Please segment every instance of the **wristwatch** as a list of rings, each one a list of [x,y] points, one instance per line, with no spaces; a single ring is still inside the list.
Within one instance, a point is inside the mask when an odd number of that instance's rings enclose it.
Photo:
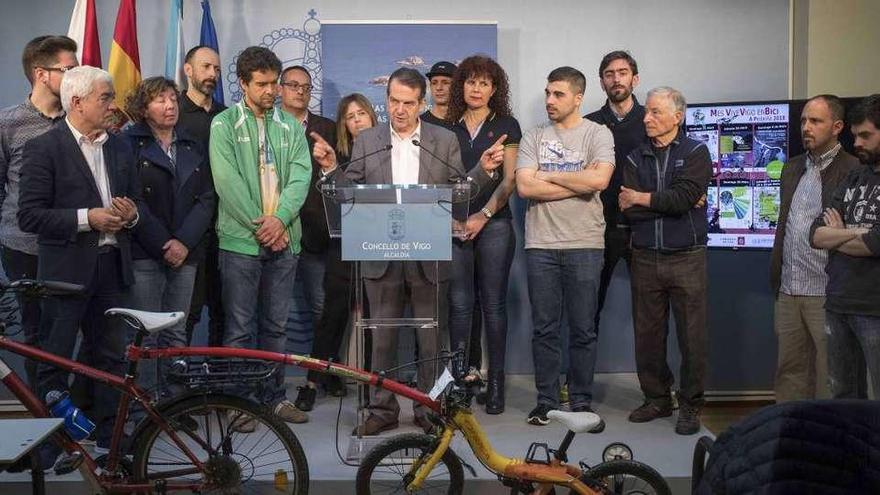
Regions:
[[[491,219],[493,215],[493,212],[489,209],[486,207],[485,207],[481,209],[481,211],[486,218],[487,219]]]

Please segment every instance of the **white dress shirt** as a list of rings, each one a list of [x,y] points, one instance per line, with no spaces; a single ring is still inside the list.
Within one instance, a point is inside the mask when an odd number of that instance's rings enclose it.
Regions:
[[[419,180],[420,156],[420,148],[412,143],[413,140],[420,140],[421,122],[419,121],[415,130],[408,138],[402,138],[391,126],[391,143],[393,146],[391,151],[392,165],[392,180],[393,184],[417,184]]]
[[[112,197],[110,189],[109,179],[103,155],[103,146],[108,139],[108,133],[102,132],[95,140],[90,140],[73,126],[68,119],[64,119],[71,131],[91,171],[104,208],[110,208]],[[78,232],[84,232],[92,230],[88,220],[88,208],[81,208],[77,210],[78,226]],[[116,239],[114,234],[100,233],[98,246],[116,245]]]

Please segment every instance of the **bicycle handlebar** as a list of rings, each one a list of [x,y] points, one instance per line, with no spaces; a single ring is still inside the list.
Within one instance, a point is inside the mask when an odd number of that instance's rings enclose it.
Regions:
[[[47,297],[70,296],[81,295],[85,293],[87,289],[83,285],[59,281],[45,281],[29,279],[21,279],[8,284],[0,284],[0,290],[4,291],[21,292],[27,297]]]

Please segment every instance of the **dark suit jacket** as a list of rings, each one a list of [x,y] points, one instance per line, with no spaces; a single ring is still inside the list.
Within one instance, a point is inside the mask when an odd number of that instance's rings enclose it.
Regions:
[[[787,162],[782,171],[780,191],[781,195],[780,209],[771,257],[770,272],[771,287],[775,298],[781,285],[782,259],[787,220],[794,194],[798,184],[806,169],[806,155],[798,155]],[[830,206],[832,197],[839,184],[847,175],[849,171],[859,166],[860,162],[857,158],[841,149],[831,163],[820,173],[822,185],[822,205],[823,209]]]
[[[390,125],[380,125],[363,131],[356,139],[353,145],[350,163],[344,173],[335,178],[337,185],[343,185],[347,183],[364,184],[393,184],[391,157],[391,150],[380,152],[362,159],[358,158],[388,146],[391,142]],[[423,149],[420,153],[419,184],[450,184],[450,178],[465,176],[458,139],[454,133],[442,127],[422,122],[420,141],[421,145],[446,162],[448,166]],[[362,273],[365,278],[376,279],[384,275],[389,265],[388,260],[362,263]],[[490,182],[490,177],[477,165],[466,175],[472,177],[475,183],[480,189]],[[431,282],[437,282],[431,262],[421,262],[420,265],[424,276]],[[440,281],[445,281],[448,277],[448,262],[440,263],[439,274]]]
[[[312,158],[312,178],[306,199],[300,213],[300,217],[302,224],[302,248],[306,251],[314,253],[322,253],[327,251],[329,240],[329,235],[322,195],[315,186],[321,176],[321,166]],[[314,140],[310,134],[314,131],[335,148],[336,144],[336,125],[334,121],[314,114],[309,113],[307,124],[305,131],[310,153],[314,147]]]
[[[66,121],[61,121],[46,133],[28,142],[23,151],[21,190],[18,217],[21,231],[36,233],[38,237],[38,276],[42,279],[64,281],[88,286],[93,279],[98,253],[99,231],[78,232],[77,210],[81,208],[98,208],[103,206],[93,175]],[[140,188],[132,151],[123,138],[111,134],[102,148],[112,197],[126,196],[135,201],[139,211],[145,207],[140,197]],[[123,283],[129,285],[133,282],[130,233],[124,228],[115,237],[121,254]]]

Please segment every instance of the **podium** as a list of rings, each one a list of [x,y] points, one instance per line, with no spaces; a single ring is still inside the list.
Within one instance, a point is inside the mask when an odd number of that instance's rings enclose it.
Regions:
[[[330,237],[341,239],[342,261],[351,261],[354,265],[355,302],[352,314],[356,367],[363,368],[365,364],[365,334],[367,330],[381,328],[396,328],[435,329],[438,340],[441,302],[440,284],[435,284],[433,316],[426,318],[365,318],[364,313],[364,273],[368,263],[387,262],[420,262],[429,265],[438,281],[440,262],[452,260],[452,238],[463,236],[465,222],[469,214],[470,184],[464,182],[445,185],[423,184],[407,185],[373,184],[338,186],[330,183],[321,186]],[[359,459],[368,452],[372,444],[359,436],[352,439],[347,456],[350,460]],[[365,384],[358,384],[358,427],[364,423],[367,413],[364,401]],[[436,360],[434,375],[438,377]]]

